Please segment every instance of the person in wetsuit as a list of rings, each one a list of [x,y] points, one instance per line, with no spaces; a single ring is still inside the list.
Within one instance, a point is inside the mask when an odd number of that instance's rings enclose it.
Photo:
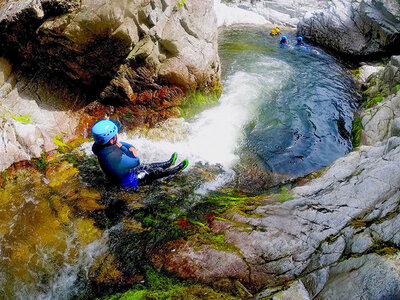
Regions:
[[[297,42],[295,46],[305,46],[305,44],[302,37],[300,36],[298,37],[297,38]]]
[[[93,153],[97,156],[102,169],[111,182],[118,184],[125,189],[132,190],[137,190],[139,185],[147,184],[157,179],[171,175],[186,168],[188,164],[188,159],[183,160],[180,164],[173,168],[167,169],[175,163],[177,156],[177,152],[173,153],[170,159],[165,162],[156,163],[141,165],[138,157],[136,149],[131,145],[127,143],[119,141],[118,134],[119,129],[116,122],[112,120],[100,120],[93,125],[92,132],[94,143],[92,149]]]
[[[288,41],[287,37],[284,35],[283,35],[280,40],[280,43],[281,47],[287,47],[289,42]]]

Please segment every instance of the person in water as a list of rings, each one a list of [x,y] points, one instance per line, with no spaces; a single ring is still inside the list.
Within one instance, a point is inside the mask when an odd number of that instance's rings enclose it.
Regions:
[[[95,123],[92,128],[92,134],[94,141],[92,149],[93,153],[97,156],[102,169],[111,182],[118,184],[123,188],[129,190],[137,190],[139,185],[144,185],[160,178],[172,175],[186,168],[189,163],[187,159],[183,160],[180,164],[173,168],[168,168],[175,163],[177,156],[177,152],[173,153],[171,157],[168,161],[149,164],[140,164],[136,149],[131,145],[127,143],[119,141],[118,133],[119,129],[117,122],[103,119]]]
[[[280,42],[281,47],[287,47],[289,42],[286,36],[285,35],[281,37]]]
[[[271,30],[270,35],[274,36],[282,34],[280,32],[280,31],[279,27],[275,27],[275,28]]]
[[[296,46],[305,46],[305,44],[302,37],[300,35],[298,38],[297,36],[297,41]]]

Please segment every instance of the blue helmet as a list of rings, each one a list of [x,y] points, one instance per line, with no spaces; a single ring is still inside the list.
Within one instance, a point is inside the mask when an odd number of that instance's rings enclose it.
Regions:
[[[281,38],[281,40],[287,40],[287,38],[284,34]]]
[[[91,129],[93,138],[96,144],[97,143],[103,145],[110,141],[114,136],[118,133],[119,129],[116,123],[111,120],[107,120],[103,119],[96,122]]]
[[[300,42],[304,41],[303,40],[303,39],[300,35],[298,38],[297,36],[297,41]]]

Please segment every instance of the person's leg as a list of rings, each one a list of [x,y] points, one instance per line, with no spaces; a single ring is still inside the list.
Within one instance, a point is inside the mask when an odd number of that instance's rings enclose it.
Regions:
[[[148,164],[149,167],[154,168],[160,168],[165,169],[169,167],[175,163],[177,157],[177,153],[175,152],[174,152],[169,160],[164,162],[160,162]]]
[[[155,180],[172,175],[186,168],[188,164],[188,160],[183,160],[180,164],[173,168],[169,169],[164,169],[160,167],[153,168],[151,165],[147,165],[145,169],[143,169],[138,173],[137,174],[136,172],[138,180],[140,186],[141,185],[147,184]]]

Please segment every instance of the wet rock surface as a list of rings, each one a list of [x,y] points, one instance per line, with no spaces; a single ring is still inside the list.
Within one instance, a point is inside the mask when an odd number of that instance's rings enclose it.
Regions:
[[[339,0],[329,1],[329,6],[320,10],[307,13],[299,23],[297,31],[311,41],[345,55],[366,56],[370,56],[378,54],[396,53],[399,46],[400,25],[400,7],[398,2],[394,1],[375,1],[365,0],[361,1]]]
[[[211,1],[189,1],[180,6],[176,1],[112,1],[66,1],[58,0],[46,1],[7,1],[0,8],[0,32],[3,54],[21,61],[23,65],[35,68],[43,68],[52,72],[58,72],[80,82],[101,93],[102,98],[108,98],[134,101],[142,91],[158,91],[164,86],[177,86],[185,91],[212,86],[219,80],[220,67],[217,49],[217,33],[215,17]]]

